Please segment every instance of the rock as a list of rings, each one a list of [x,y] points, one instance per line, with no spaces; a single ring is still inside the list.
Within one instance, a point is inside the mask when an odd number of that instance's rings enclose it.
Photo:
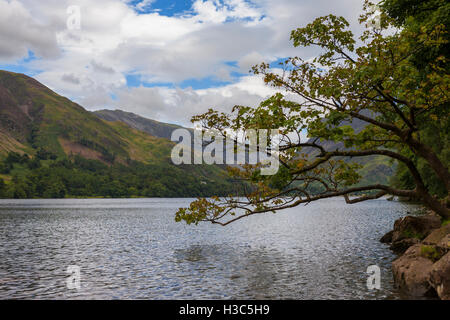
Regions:
[[[409,216],[396,220],[394,224],[394,230],[383,236],[380,241],[384,243],[391,243],[390,249],[399,254],[403,254],[393,261],[392,267],[395,285],[406,294],[412,297],[437,296],[442,299],[450,300],[450,224],[445,226],[441,226],[441,218],[436,215],[430,214],[425,216],[413,217]]]
[[[433,265],[430,271],[429,277],[429,281],[430,285],[434,288],[438,295],[440,299],[445,300],[450,300],[450,252],[449,252]]]
[[[450,234],[450,224],[447,224],[447,225],[433,231],[423,240],[424,245],[425,244],[433,245],[437,245],[441,243],[443,239],[445,245],[445,239],[446,237],[447,239]]]
[[[427,215],[416,217],[408,216],[395,221],[393,230],[382,237],[380,241],[384,243],[391,243],[390,249],[394,251],[397,254],[403,254],[409,247],[418,243],[424,238],[441,226],[440,217],[433,215]]]
[[[421,256],[425,257],[434,262],[438,261],[438,260],[444,256],[444,254],[437,246],[433,245],[428,245],[422,244],[421,247]]]
[[[381,243],[390,243],[392,242],[392,238],[393,234],[394,230],[390,231],[383,236],[380,240]]]
[[[401,256],[392,262],[392,267],[395,283],[398,288],[405,293],[413,297],[418,297],[430,295],[434,292],[434,287],[430,284],[429,279],[430,272],[433,266],[433,262],[430,260],[421,256],[421,244],[416,244],[411,247]]]
[[[450,234],[446,234],[437,245],[437,247],[444,249],[446,252],[446,253],[450,251]]]
[[[439,217],[435,215],[427,215],[423,216],[417,216],[419,217],[408,216],[401,218],[395,221],[394,226],[394,231],[392,237],[392,242],[394,242],[409,238],[416,238],[421,240],[430,234],[433,230],[441,227],[441,222]]]
[[[416,238],[407,238],[409,239],[404,239],[399,241],[393,242],[392,243],[390,247],[390,248],[394,253],[398,254],[402,254],[410,247],[416,244],[420,243],[420,240]]]
[[[444,256],[446,253],[450,251],[450,225],[447,225],[435,230],[426,237],[422,242],[425,245],[431,245],[435,247],[438,252],[440,256]]]

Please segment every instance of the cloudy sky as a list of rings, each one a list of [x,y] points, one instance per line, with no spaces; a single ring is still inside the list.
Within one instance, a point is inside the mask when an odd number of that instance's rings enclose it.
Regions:
[[[274,92],[263,84],[260,78],[248,73],[251,66],[264,61],[275,64],[281,59],[294,55],[309,59],[317,53],[311,49],[293,48],[289,40],[290,30],[303,26],[316,17],[332,13],[346,17],[354,31],[358,33],[357,19],[362,7],[362,0],[72,0],[0,0],[0,69],[24,73],[37,79],[58,93],[68,97],[90,110],[106,108],[130,111],[156,120],[187,125],[192,115],[202,113],[211,107],[221,110],[229,110],[234,104],[255,105]]]

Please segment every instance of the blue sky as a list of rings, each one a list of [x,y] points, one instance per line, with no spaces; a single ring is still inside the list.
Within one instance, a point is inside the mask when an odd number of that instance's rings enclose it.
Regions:
[[[260,77],[248,73],[251,67],[262,62],[267,62],[276,67],[277,62],[286,57],[295,55],[308,59],[318,53],[313,50],[293,48],[289,40],[290,30],[310,23],[316,17],[331,13],[345,16],[356,31],[356,22],[363,0],[175,0],[39,0],[0,0],[0,39],[8,39],[0,42],[0,69],[23,73],[32,76],[58,93],[68,97],[90,110],[106,108],[127,110],[153,119],[187,125],[192,115],[201,113],[212,107],[224,111],[229,111],[235,104],[256,105],[276,91],[266,87]],[[80,14],[74,14],[72,6],[77,6]],[[79,28],[73,28],[75,20],[79,22]]]
[[[24,73],[30,76],[33,76],[39,73],[40,70],[34,70],[27,67],[28,63],[33,61],[36,60],[35,53],[29,49],[27,57],[23,58],[16,62],[0,64],[0,69],[19,73]]]
[[[149,5],[145,6],[141,9],[136,8],[139,4],[145,3],[145,1],[139,0],[133,0],[128,3],[135,8],[136,12],[141,13],[158,12],[163,15],[167,16],[171,16],[183,14],[187,12],[191,9],[192,5],[192,0],[180,0],[174,1],[160,0],[152,1]]]

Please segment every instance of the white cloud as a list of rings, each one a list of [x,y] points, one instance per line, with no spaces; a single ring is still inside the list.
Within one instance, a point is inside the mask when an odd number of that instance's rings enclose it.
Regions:
[[[20,59],[27,56],[29,49],[42,58],[25,65],[30,69],[43,71],[35,77],[56,91],[73,99],[89,109],[104,107],[116,107],[165,121],[177,122],[185,124],[193,114],[203,112],[211,106],[226,110],[237,104],[255,105],[271,92],[258,77],[249,76],[234,80],[230,73],[234,71],[245,73],[255,64],[264,61],[273,61],[277,58],[296,55],[309,58],[316,54],[317,50],[293,48],[289,40],[291,30],[312,21],[316,17],[331,13],[344,16],[352,22],[352,30],[359,30],[356,22],[363,0],[254,0],[250,2],[242,0],[195,0],[189,12],[169,17],[154,11],[142,15],[136,12],[152,6],[152,1],[141,1],[134,7],[130,7],[130,0],[32,0],[10,1],[0,0],[0,63]],[[126,88],[126,78],[128,74],[140,75],[143,80],[150,83],[172,83],[176,86],[187,79],[215,78],[222,81],[236,81],[231,85],[203,90],[156,88]],[[81,30],[66,30],[67,8],[71,5],[78,5],[81,9]],[[237,62],[237,66],[226,62]]]
[[[259,19],[261,16],[261,11],[247,2],[242,0],[225,0],[222,2],[215,0],[195,0],[192,7],[196,14],[195,19],[202,22],[218,23],[222,23],[229,19]]]
[[[239,59],[238,64],[241,70],[241,72],[248,72],[254,66],[264,61],[269,61],[272,59],[265,57],[264,57],[259,53],[255,51],[253,51]]]
[[[236,83],[216,88],[193,90],[192,88],[180,89],[181,88],[153,87],[123,88],[118,90],[116,100],[110,99],[102,106],[109,109],[124,109],[126,105],[126,110],[146,117],[166,122],[174,122],[181,125],[187,126],[191,126],[190,120],[192,116],[203,113],[210,108],[223,112],[230,113],[232,108],[236,105],[258,106],[260,102],[274,94],[276,90],[265,85],[260,76],[250,75],[242,78]],[[291,97],[293,101],[297,98]]]
[[[136,9],[140,11],[144,11],[149,8],[151,7],[151,5],[156,1],[154,0],[142,0],[136,5]]]
[[[0,0],[0,61],[11,62],[28,57],[28,51],[31,50],[38,56],[46,58],[53,58],[57,56],[59,52],[56,40],[56,36],[49,26],[36,20],[23,4],[15,0],[12,1]]]

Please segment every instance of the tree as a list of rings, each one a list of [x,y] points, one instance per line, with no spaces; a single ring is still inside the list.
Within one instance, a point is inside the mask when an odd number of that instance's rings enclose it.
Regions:
[[[30,197],[29,191],[30,191],[28,186],[21,182],[19,183],[15,183],[8,186],[5,193],[7,198],[21,199],[25,199]]]
[[[39,148],[36,153],[36,158],[40,160],[48,160],[48,159],[52,160],[56,160],[57,158],[57,156],[51,152],[43,148]]]
[[[28,168],[31,170],[37,169],[41,167],[41,163],[39,159],[40,158],[35,157],[29,161],[28,164]]]
[[[64,185],[61,181],[55,179],[52,183],[46,186],[46,190],[44,191],[43,196],[44,198],[55,199],[64,198],[66,194],[66,189]]]
[[[12,169],[12,165],[13,166],[11,163],[4,161],[6,162],[0,162],[0,174],[9,174]]]
[[[446,26],[450,25],[450,2],[443,0],[385,0],[380,4],[389,17],[393,18],[396,25],[402,28],[416,32],[422,28],[431,30],[440,25]],[[437,123],[436,121],[424,123],[419,133],[422,140],[429,145],[442,161],[450,163],[450,133],[448,129],[450,126],[448,117]],[[444,43],[437,48],[421,47],[412,56],[411,60],[417,68],[421,77],[426,78],[430,70],[429,66],[434,60],[440,56],[445,56],[450,50],[450,37],[448,32],[443,34]],[[430,167],[427,162],[416,157],[412,159],[417,167],[430,193],[444,198],[447,192],[443,183],[436,175]],[[397,170],[392,180],[393,185],[400,188],[410,187],[414,185],[413,180],[407,169],[400,165]],[[448,60],[441,62],[441,67],[448,71],[450,67]]]
[[[251,215],[276,211],[327,198],[341,196],[350,204],[391,195],[417,199],[444,218],[450,218],[450,211],[445,200],[431,194],[417,165],[418,161],[425,163],[441,182],[447,199],[450,191],[450,175],[447,162],[421,137],[421,132],[431,127],[448,131],[449,111],[449,76],[446,54],[429,55],[419,67],[417,63],[417,52],[442,52],[442,48],[447,45],[447,30],[445,25],[437,24],[415,28],[396,28],[399,22],[382,10],[377,27],[371,27],[368,23],[373,15],[371,4],[366,1],[360,23],[367,26],[358,41],[348,28],[349,24],[344,18],[331,15],[318,18],[306,26],[292,31],[291,38],[295,47],[318,47],[321,53],[310,62],[297,57],[289,58],[275,71],[266,62],[253,68],[254,73],[263,76],[266,83],[281,91],[255,107],[235,106],[230,115],[212,110],[193,118],[193,122],[201,122],[204,128],[227,136],[227,132],[246,131],[250,129],[280,129],[280,137],[271,139],[270,144],[278,143],[281,168],[275,176],[264,176],[259,173],[262,165],[250,165],[230,169],[231,175],[251,182],[253,186],[245,195],[245,200],[232,198],[199,199],[176,213],[176,220],[191,223],[205,221],[225,225]],[[379,184],[355,186],[361,179],[355,159],[375,155],[387,157],[405,167],[412,179],[411,189]],[[355,131],[349,124],[356,121],[364,122],[363,129]],[[342,147],[330,149],[325,141],[341,142]],[[305,141],[301,136],[301,130],[307,130],[310,139]],[[270,145],[265,152],[272,153]]]
[[[18,163],[22,163],[25,158],[19,153],[15,152],[9,152],[5,160],[5,163],[11,164]]]

